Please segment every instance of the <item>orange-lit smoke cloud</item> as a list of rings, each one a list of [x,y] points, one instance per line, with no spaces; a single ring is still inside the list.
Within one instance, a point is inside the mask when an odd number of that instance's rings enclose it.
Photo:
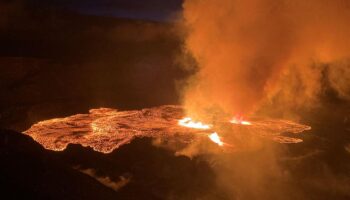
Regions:
[[[186,50],[191,53],[198,65],[198,71],[190,81],[184,95],[184,102],[190,115],[204,111],[209,108],[218,108],[233,114],[250,114],[260,109],[264,105],[275,103],[276,108],[281,105],[285,108],[302,106],[314,104],[323,87],[321,79],[327,78],[327,84],[335,90],[341,98],[349,98],[350,82],[350,68],[347,59],[350,54],[350,2],[342,0],[277,0],[219,0],[185,0],[184,5],[184,19],[187,32],[185,43]]]

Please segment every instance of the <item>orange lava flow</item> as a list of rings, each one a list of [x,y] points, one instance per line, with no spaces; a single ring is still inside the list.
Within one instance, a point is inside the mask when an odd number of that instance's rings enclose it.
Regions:
[[[162,106],[138,110],[120,111],[108,108],[91,109],[88,114],[77,114],[63,118],[59,118],[41,121],[33,125],[23,133],[30,136],[45,148],[56,151],[60,151],[65,150],[68,144],[79,144],[85,147],[90,147],[97,151],[104,153],[109,153],[123,145],[130,143],[135,138],[145,137],[161,139],[163,141],[175,141],[187,145],[198,139],[197,135],[204,135],[209,137],[209,139],[220,146],[227,145],[221,139],[218,132],[225,136],[225,140],[235,146],[235,140],[230,140],[230,136],[238,136],[234,138],[256,137],[267,138],[280,143],[297,143],[302,142],[302,139],[284,135],[283,133],[288,133],[297,134],[310,129],[311,127],[286,120],[272,119],[264,119],[249,121],[249,124],[242,120],[238,123],[234,123],[226,119],[219,119],[214,123],[231,131],[223,133],[216,125],[194,121],[190,118],[184,118],[184,111],[181,106],[173,105]]]

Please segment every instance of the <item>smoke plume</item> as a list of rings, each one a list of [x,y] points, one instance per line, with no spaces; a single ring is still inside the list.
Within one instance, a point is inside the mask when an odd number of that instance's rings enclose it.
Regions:
[[[257,115],[293,118],[298,117],[298,113],[311,108],[318,108],[330,95],[338,100],[346,101],[350,99],[350,1],[338,0],[276,0],[184,0],[185,51],[196,61],[195,74],[187,83],[183,95],[184,104],[189,116],[201,118],[207,114],[219,111],[231,115]],[[246,140],[241,142],[256,146],[256,149],[241,149],[238,153],[216,158],[214,167],[218,177],[218,184],[222,186],[227,194],[227,199],[310,199],[313,194],[304,191],[304,187],[325,191],[324,185],[332,185],[331,194],[339,194],[348,197],[349,180],[327,169],[327,164],[322,161],[318,170],[307,171],[303,166],[310,165],[314,162],[322,160],[321,153],[310,153],[307,160],[302,157],[291,158],[287,147],[261,142],[261,146]],[[321,194],[311,198],[328,199]],[[234,132],[226,135],[237,135]]]
[[[324,88],[324,82],[336,92],[339,98],[349,99],[350,89],[350,69],[348,60],[350,52],[350,28],[348,24],[350,20],[350,2],[342,0],[311,0],[307,1],[297,0],[252,0],[248,1],[236,0],[185,0],[184,5],[184,20],[187,33],[185,41],[185,48],[196,60],[199,69],[189,82],[184,92],[184,103],[190,115],[197,115],[213,108],[223,110],[232,114],[251,114],[272,105],[277,111],[281,106],[285,110],[314,105]]]

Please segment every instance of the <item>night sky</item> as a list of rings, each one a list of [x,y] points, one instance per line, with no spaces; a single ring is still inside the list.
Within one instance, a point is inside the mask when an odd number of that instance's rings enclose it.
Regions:
[[[174,19],[174,16],[181,10],[182,0],[148,0],[144,1],[136,0],[76,0],[72,1],[68,0],[53,0],[49,1],[45,0],[25,0],[30,4],[34,6],[48,7],[59,8],[76,12],[83,14],[109,16],[125,18],[131,18],[151,20],[158,21],[168,21]]]

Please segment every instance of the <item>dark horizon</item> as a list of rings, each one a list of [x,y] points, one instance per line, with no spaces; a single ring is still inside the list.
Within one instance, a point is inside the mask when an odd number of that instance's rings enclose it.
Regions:
[[[87,1],[81,0],[70,1],[68,0],[54,0],[50,1],[40,0],[20,0],[13,2],[6,2],[0,3],[0,10],[2,6],[6,8],[6,5],[19,7],[27,9],[44,10],[67,11],[75,13],[79,13],[85,15],[90,15],[105,16],[121,18],[140,19],[144,20],[161,21],[171,21],[176,19],[177,14],[181,12],[182,6],[182,0],[169,0],[165,1],[161,0],[149,0],[145,1],[129,0],[113,0],[115,1],[107,0],[85,0]]]

